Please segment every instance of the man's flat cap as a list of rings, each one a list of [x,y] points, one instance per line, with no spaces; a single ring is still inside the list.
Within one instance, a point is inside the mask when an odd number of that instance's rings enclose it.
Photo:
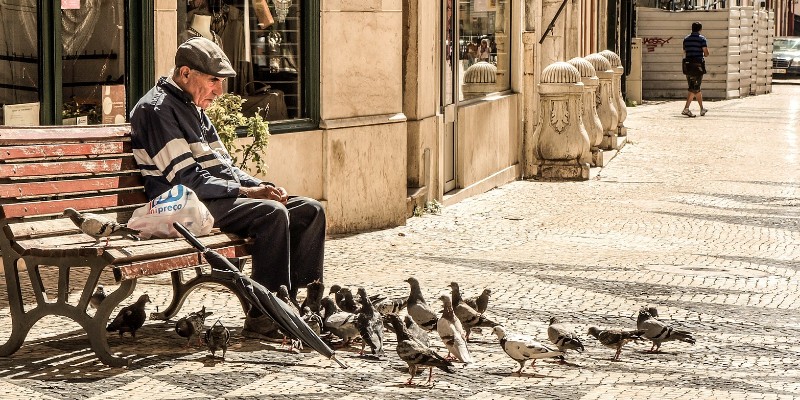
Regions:
[[[176,68],[187,66],[192,69],[217,77],[222,77],[227,78],[236,76],[235,70],[233,69],[229,60],[221,48],[212,41],[202,37],[192,37],[179,46],[175,55],[175,64]]]

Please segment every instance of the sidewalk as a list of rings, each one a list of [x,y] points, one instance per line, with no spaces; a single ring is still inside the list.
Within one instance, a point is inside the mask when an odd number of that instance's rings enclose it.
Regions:
[[[553,315],[574,326],[584,340],[586,352],[567,356],[574,366],[538,361],[535,368],[526,367],[522,377],[509,376],[519,365],[505,355],[489,329],[474,335],[469,347],[477,363],[452,375],[435,371],[435,387],[404,387],[408,376],[395,351],[394,335],[389,335],[386,360],[372,361],[358,357],[359,346],[339,352],[351,368],[344,370],[314,353],[290,354],[271,344],[241,338],[242,311],[235,297],[215,286],[193,292],[180,315],[206,306],[228,326],[235,330],[226,361],[212,360],[202,348],[187,348],[170,323],[148,321],[136,339],[111,337],[112,350],[136,355],[131,369],[109,369],[94,359],[76,325],[54,317],[37,323],[23,348],[10,358],[0,360],[0,398],[96,399],[167,398],[405,399],[414,398],[527,399],[532,398],[615,399],[786,399],[800,397],[800,304],[798,300],[800,243],[800,172],[800,85],[775,85],[773,94],[707,103],[708,115],[695,118],[681,116],[683,101],[655,102],[628,109],[629,143],[590,182],[515,182],[443,209],[442,215],[423,215],[398,228],[332,238],[327,244],[326,283],[365,287],[369,293],[408,294],[407,277],[416,276],[429,303],[439,308],[438,295],[449,292],[448,283],[457,280],[466,296],[474,296],[487,286],[493,293],[487,314],[513,332],[524,332],[547,342],[547,319]],[[666,341],[660,354],[648,354],[649,345],[627,345],[619,362],[611,362],[613,352],[585,334],[589,325],[633,328],[639,306],[657,305],[661,319],[694,333],[697,345]],[[133,298],[147,291],[153,301],[148,311],[167,304],[171,291],[167,277],[141,279]],[[10,323],[5,299],[0,299],[0,337],[7,337]],[[113,277],[106,277],[106,289],[113,289]],[[414,381],[424,383],[426,373]]]

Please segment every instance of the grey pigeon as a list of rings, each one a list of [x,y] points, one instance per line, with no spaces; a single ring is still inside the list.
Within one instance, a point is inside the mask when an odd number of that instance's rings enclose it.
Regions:
[[[179,319],[175,325],[175,331],[179,336],[187,338],[187,348],[190,344],[192,339],[196,338],[199,346],[201,344],[202,336],[206,331],[205,324],[205,319],[213,313],[206,310],[205,305],[199,311],[193,312],[186,316]]]
[[[560,323],[556,317],[551,317],[549,321],[548,332],[548,337],[551,342],[557,346],[559,350],[565,352],[568,350],[575,350],[582,353],[585,349],[580,337],[571,329],[562,323]]]
[[[480,296],[464,300],[465,303],[476,310],[479,314],[484,314],[488,308],[489,300],[490,300],[491,290],[487,288],[483,290]]]
[[[130,332],[131,336],[135,338],[135,334],[138,329],[142,327],[147,317],[145,310],[145,305],[151,301],[147,294],[142,294],[134,304],[122,308],[117,315],[107,327],[106,331],[111,332],[118,331],[121,337],[126,332]]]
[[[428,332],[420,327],[414,320],[411,316],[405,314],[403,321],[405,325],[410,336],[421,343],[428,347],[430,346],[430,341],[429,337]],[[392,332],[394,329],[392,326]]]
[[[507,355],[519,363],[520,367],[515,373],[520,375],[526,360],[532,360],[531,367],[534,367],[537,359],[552,358],[563,356],[564,352],[556,349],[551,348],[537,341],[531,336],[520,334],[508,334],[502,326],[496,325],[493,329],[499,340],[502,348]]]
[[[392,298],[375,297],[371,297],[370,299],[375,309],[379,312],[384,315],[389,314],[397,314],[407,306],[408,301],[408,297]]]
[[[408,298],[407,312],[419,326],[427,331],[431,331],[436,328],[436,325],[438,321],[438,316],[430,307],[426,302],[422,294],[418,280],[416,278],[410,277],[406,281],[410,286],[410,294]]]
[[[288,289],[286,285],[280,285],[278,290],[276,293],[276,297],[288,305],[291,310],[297,317],[301,317],[299,307],[296,301],[290,295]],[[292,337],[288,337],[284,331],[279,329],[280,332],[284,335],[284,339],[282,344],[286,345],[288,341],[290,345],[290,350],[299,350],[303,348],[302,340]]]
[[[72,222],[84,233],[92,237],[96,240],[94,246],[98,245],[101,238],[106,237],[106,247],[111,236],[126,236],[138,241],[138,236],[140,231],[129,228],[107,217],[101,215],[90,213],[81,213],[72,208],[66,208],[63,212],[62,216],[69,217]]]
[[[388,314],[386,317],[393,326],[397,336],[397,342],[396,351],[400,358],[408,364],[410,377],[406,384],[411,385],[419,367],[430,367],[428,383],[432,383],[433,371],[433,366],[449,373],[453,373],[453,364],[431,349],[410,336],[404,324],[396,314]]]
[[[318,336],[321,335],[322,330],[323,326],[323,321],[321,317],[317,312],[311,311],[310,306],[304,306],[302,312],[302,318],[306,323]]]
[[[473,327],[493,327],[499,324],[479,313],[473,308],[466,304],[462,299],[459,287],[456,282],[451,282],[452,301],[455,314],[460,320],[466,332],[466,339],[469,340],[470,332]]]
[[[229,329],[223,325],[219,318],[205,333],[205,340],[208,348],[211,353],[212,357],[215,357],[215,352],[221,349],[222,351],[222,358],[224,359],[231,335]]]
[[[458,360],[466,364],[472,364],[474,361],[467,347],[466,336],[460,320],[455,316],[451,300],[449,296],[444,295],[439,298],[443,304],[443,312],[437,323],[437,331],[442,341],[450,353]]]
[[[644,336],[648,339],[652,341],[650,352],[658,352],[662,343],[668,341],[682,341],[693,345],[696,342],[691,332],[684,330],[679,330],[655,318],[647,309],[643,308],[639,313],[637,320],[637,329],[644,331]],[[655,310],[651,306],[650,310]]]
[[[380,357],[384,355],[383,344],[384,339],[382,318],[379,313],[375,311],[368,297],[364,288],[358,288],[358,294],[360,299],[361,307],[360,311],[357,315],[356,321],[356,325],[362,338],[362,344],[361,355],[365,354],[364,353],[365,344],[370,346],[372,355]]]
[[[303,311],[304,307],[308,307],[310,311],[316,313],[320,313],[321,301],[324,296],[324,285],[320,280],[316,280],[306,286],[306,297],[300,307],[301,311],[305,315]]]
[[[596,338],[602,344],[607,347],[616,349],[616,352],[613,358],[614,361],[619,361],[619,359],[623,346],[630,342],[637,342],[646,339],[642,336],[645,332],[641,330],[602,329],[594,326],[588,328],[588,334]]]
[[[343,311],[355,314],[360,311],[360,306],[355,300],[351,290],[347,287],[343,287],[337,292],[336,301],[338,307]]]
[[[101,303],[105,300],[106,296],[107,296],[104,290],[104,285],[98,285],[95,292],[92,295],[89,300],[89,304],[92,308],[97,309]]]
[[[324,327],[336,336],[343,340],[343,345],[348,345],[356,338],[360,336],[358,328],[355,323],[356,319],[356,315],[338,309],[333,300],[329,298],[324,298],[321,304],[324,311],[323,317]]]

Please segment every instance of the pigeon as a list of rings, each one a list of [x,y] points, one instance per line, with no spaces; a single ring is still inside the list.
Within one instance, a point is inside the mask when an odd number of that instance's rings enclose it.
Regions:
[[[364,288],[359,288],[358,293],[361,305],[361,311],[357,314],[356,321],[356,325],[362,338],[362,344],[361,355],[364,354],[365,345],[369,345],[371,349],[372,355],[380,357],[384,355],[383,344],[384,336],[382,319],[379,313],[375,311],[372,304],[367,296]]]
[[[302,312],[306,306],[311,312],[318,313],[320,312],[320,303],[324,295],[324,285],[320,280],[315,280],[315,281],[307,285],[306,292],[306,297],[303,302],[300,308]],[[306,315],[304,311],[302,315]]]
[[[437,331],[442,341],[450,353],[458,360],[466,364],[470,364],[475,362],[466,346],[466,337],[463,328],[459,319],[455,317],[454,311],[452,306],[452,302],[449,296],[444,295],[439,298],[442,301],[444,310],[437,323]]]
[[[222,351],[222,357],[224,360],[230,337],[230,331],[222,323],[219,318],[205,333],[205,340],[208,348],[211,353],[212,357],[215,357],[215,352],[221,349]]]
[[[384,315],[389,314],[397,314],[407,306],[408,301],[408,297],[402,297],[400,298],[371,298],[372,303],[375,309],[379,312]]]
[[[306,323],[318,336],[321,335],[322,329],[324,324],[321,316],[316,312],[311,311],[310,306],[305,306],[302,311],[302,318]]]
[[[647,309],[643,308],[639,313],[637,320],[637,329],[644,331],[644,336],[653,342],[649,352],[658,352],[662,343],[666,341],[682,341],[694,345],[696,341],[690,332],[683,330],[678,330],[667,324],[655,318]],[[650,310],[655,311],[657,316],[657,311],[651,307]]]
[[[559,350],[565,352],[568,350],[575,350],[582,353],[585,349],[583,343],[574,331],[558,321],[557,317],[551,317],[549,321],[548,331],[547,331],[549,340],[558,347]]]
[[[290,295],[288,289],[286,285],[280,285],[278,290],[276,293],[276,297],[277,297],[289,306],[290,309],[298,316],[300,316],[300,310],[299,305]]]
[[[106,329],[109,332],[118,331],[121,338],[125,332],[130,332],[132,337],[135,337],[136,330],[142,327],[147,317],[145,310],[145,305],[151,301],[147,294],[142,294],[134,304],[122,308]]]
[[[360,309],[360,305],[356,302],[353,296],[352,292],[349,288],[343,287],[337,292],[336,301],[338,307],[342,310],[353,314],[358,313]]]
[[[490,299],[491,291],[489,288],[483,290],[480,296],[464,300],[465,303],[476,310],[479,314],[484,314],[488,308],[488,304]]]
[[[411,291],[408,298],[407,309],[408,313],[420,327],[428,331],[435,329],[438,321],[438,316],[428,305],[425,301],[421,291],[419,283],[416,278],[410,277],[405,281],[409,283]]]
[[[95,292],[92,295],[89,300],[89,305],[96,310],[106,297],[107,296],[104,289],[104,285],[98,285]]]
[[[175,325],[175,331],[179,336],[187,338],[187,348],[193,338],[197,339],[199,346],[201,343],[201,337],[206,331],[204,322],[207,317],[213,313],[211,312],[206,312],[205,306],[203,306],[200,311],[190,313],[189,315],[179,319]]]
[[[493,327],[499,324],[487,318],[468,305],[462,300],[458,284],[455,282],[451,282],[452,301],[455,314],[460,320],[466,332],[466,338],[468,342],[472,327]]]
[[[353,339],[359,337],[359,330],[355,323],[357,315],[340,310],[338,310],[333,300],[329,298],[324,298],[321,304],[324,311],[323,317],[324,327],[336,336],[342,339],[344,345],[349,345]]]
[[[405,315],[403,321],[408,331],[409,335],[421,343],[428,347],[430,346],[430,341],[429,337],[428,332],[419,326],[410,315]],[[392,332],[394,329],[392,326]]]
[[[600,341],[600,343],[607,347],[616,349],[615,355],[613,358],[614,361],[619,361],[620,354],[623,346],[631,341],[635,342],[646,339],[641,335],[645,334],[643,330],[602,329],[594,326],[588,328],[588,334],[594,337]]]
[[[493,329],[499,340],[502,348],[507,355],[520,364],[520,368],[515,373],[520,375],[526,361],[532,359],[531,367],[534,367],[537,359],[552,358],[564,356],[564,352],[556,349],[553,349],[537,341],[531,336],[519,334],[507,334],[502,326],[496,325]]]
[[[66,208],[63,212],[62,216],[69,217],[72,222],[84,233],[94,238],[95,242],[93,246],[99,245],[101,238],[106,237],[106,245],[107,247],[111,236],[126,236],[135,240],[139,240],[138,236],[140,231],[129,228],[107,217],[101,215],[90,213],[81,213],[72,208]]]
[[[429,348],[429,347],[414,339],[410,336],[404,324],[396,314],[388,314],[386,317],[394,328],[397,335],[397,342],[396,351],[400,358],[408,364],[410,377],[406,384],[410,386],[419,366],[430,368],[428,382],[431,383],[433,375],[433,367],[436,367],[446,372],[451,373],[455,372],[451,368],[453,364]]]

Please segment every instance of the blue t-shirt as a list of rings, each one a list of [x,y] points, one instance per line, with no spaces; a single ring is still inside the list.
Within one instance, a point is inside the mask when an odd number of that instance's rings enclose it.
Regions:
[[[704,55],[703,48],[707,46],[707,42],[705,37],[699,34],[699,32],[692,32],[691,34],[686,36],[683,41],[683,48],[686,54],[687,58],[696,60],[701,61],[704,59]]]

